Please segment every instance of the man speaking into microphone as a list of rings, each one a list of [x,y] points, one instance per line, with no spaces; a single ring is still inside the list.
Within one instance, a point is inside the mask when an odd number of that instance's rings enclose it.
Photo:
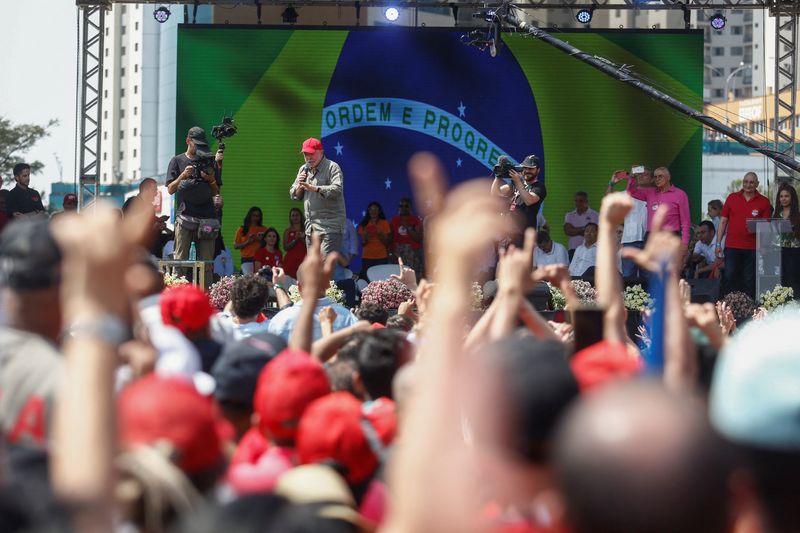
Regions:
[[[340,251],[345,226],[347,222],[343,192],[343,175],[339,165],[325,157],[321,140],[310,138],[303,142],[301,152],[306,162],[299,170],[289,192],[292,199],[297,200],[302,199],[304,204],[306,245],[310,247],[312,231],[321,235],[322,256]]]

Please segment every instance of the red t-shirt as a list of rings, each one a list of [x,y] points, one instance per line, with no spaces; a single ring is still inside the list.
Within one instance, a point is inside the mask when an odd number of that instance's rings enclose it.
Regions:
[[[262,268],[266,266],[271,267],[277,267],[282,266],[283,258],[280,251],[270,252],[264,247],[257,250],[254,256],[254,261],[260,263]]]
[[[409,215],[405,216],[397,215],[391,221],[391,226],[393,237],[393,245],[402,244],[410,245],[414,249],[418,249],[421,247],[421,243],[413,239],[408,228],[411,227],[415,228],[419,231],[422,225],[422,221],[415,215]]]
[[[725,241],[725,248],[756,250],[756,234],[748,232],[747,225],[747,219],[770,219],[773,210],[768,199],[756,191],[754,197],[748,201],[745,197],[743,191],[739,191],[728,196],[722,208],[721,216],[728,218],[728,223]]]

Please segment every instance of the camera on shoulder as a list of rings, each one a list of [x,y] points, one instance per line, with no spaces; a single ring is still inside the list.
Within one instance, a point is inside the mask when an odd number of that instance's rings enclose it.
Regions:
[[[503,155],[498,158],[497,164],[493,167],[492,171],[495,178],[502,179],[510,179],[509,171],[513,169],[518,172],[522,172],[523,168],[522,166],[515,165],[507,158],[509,157]]]

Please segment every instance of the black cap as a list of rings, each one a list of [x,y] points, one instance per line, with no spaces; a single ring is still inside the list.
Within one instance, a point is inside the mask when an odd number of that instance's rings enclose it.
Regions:
[[[283,339],[275,335],[267,333],[261,333],[227,344],[211,370],[211,374],[216,381],[215,398],[221,402],[232,402],[252,406],[253,399],[259,375],[263,367],[277,355],[286,348],[287,344]]]
[[[0,235],[0,285],[16,290],[32,290],[49,288],[60,283],[60,269],[62,256],[59,248],[49,229],[49,221],[45,219],[24,219],[11,222]]]
[[[530,155],[525,158],[521,164],[522,167],[535,168],[540,168],[540,160],[538,156],[534,155]]]
[[[189,130],[186,136],[194,142],[196,149],[201,151],[208,152],[209,150],[209,144],[205,132],[202,128],[196,126],[189,129]]]

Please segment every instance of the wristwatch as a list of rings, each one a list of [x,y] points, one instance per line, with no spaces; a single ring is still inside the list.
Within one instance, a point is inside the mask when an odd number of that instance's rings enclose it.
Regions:
[[[101,315],[83,318],[78,319],[70,325],[66,331],[69,338],[74,339],[89,337],[103,341],[114,346],[118,346],[130,338],[130,332],[128,327],[117,317],[111,314],[101,314]]]

